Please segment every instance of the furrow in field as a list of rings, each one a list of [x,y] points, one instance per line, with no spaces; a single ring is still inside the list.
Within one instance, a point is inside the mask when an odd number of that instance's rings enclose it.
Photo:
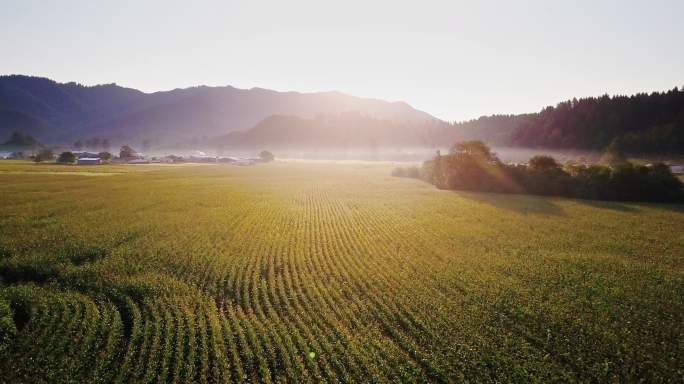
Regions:
[[[124,329],[126,329],[127,343],[125,351],[123,356],[120,370],[115,380],[116,383],[124,383],[133,380],[132,374],[133,374],[136,362],[134,359],[141,345],[143,337],[143,328],[141,311],[137,304],[133,302],[130,298],[126,297],[120,305],[119,310],[122,315],[122,319],[124,323]]]

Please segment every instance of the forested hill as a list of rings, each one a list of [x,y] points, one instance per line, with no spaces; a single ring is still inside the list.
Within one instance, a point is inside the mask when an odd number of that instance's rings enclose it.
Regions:
[[[240,89],[229,86],[219,87],[202,86],[161,92],[147,93],[113,84],[93,86],[85,86],[75,83],[59,83],[46,78],[13,75],[0,77],[0,141],[6,140],[15,130],[31,135],[46,143],[62,142],[93,137],[106,138],[115,143],[138,143],[146,139],[158,144],[200,137],[223,135],[235,130],[247,130],[265,118],[275,114],[290,114],[306,118],[322,114],[338,114],[354,110],[375,118],[411,123],[435,120],[431,115],[413,108],[406,103],[356,97],[336,92],[301,93],[295,92],[279,92],[260,88]]]
[[[449,123],[437,120],[417,123],[390,121],[352,113],[306,119],[294,116],[272,116],[262,121],[250,130],[232,133],[212,140],[225,146],[244,147],[295,147],[308,148],[321,146],[332,147],[372,147],[376,146],[444,148],[459,140],[479,139],[496,146],[559,149],[603,150],[614,142],[625,152],[636,154],[684,154],[684,92],[675,89],[663,93],[643,94],[623,96],[574,99],[544,109],[537,113],[514,115],[492,115],[465,122]]]
[[[476,138],[498,145],[539,148],[579,149],[602,150],[614,141],[620,145],[623,150],[633,153],[684,153],[684,91],[674,87],[673,90],[648,94],[642,93],[631,96],[612,96],[592,97],[570,100],[545,108],[541,112],[522,115],[492,116],[461,123],[456,123],[454,128],[470,138]]]
[[[320,115],[310,119],[289,115],[276,115],[268,117],[249,130],[231,133],[217,138],[209,139],[209,142],[225,147],[248,148],[289,148],[312,149],[323,147],[332,148],[367,148],[382,147],[399,148],[408,146],[417,147],[435,147],[440,143],[453,141],[455,132],[451,124],[437,120],[418,122],[379,119],[356,112],[348,112],[340,114]]]

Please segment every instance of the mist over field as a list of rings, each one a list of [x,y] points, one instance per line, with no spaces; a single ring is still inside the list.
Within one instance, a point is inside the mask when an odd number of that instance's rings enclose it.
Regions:
[[[362,148],[323,148],[319,149],[276,147],[268,147],[275,155],[278,160],[352,160],[406,162],[421,162],[432,159],[436,154],[438,150],[444,154],[449,153],[450,147],[436,148],[398,148],[394,147]],[[536,155],[547,155],[552,156],[562,162],[578,162],[593,163],[600,160],[603,152],[580,150],[560,150],[525,148],[493,147],[492,149],[503,162],[526,162]],[[261,148],[257,147],[250,149],[219,149],[202,147],[201,149],[180,149],[154,150],[148,153],[151,156],[164,156],[173,154],[187,157],[198,156],[227,156],[250,157],[258,153]]]

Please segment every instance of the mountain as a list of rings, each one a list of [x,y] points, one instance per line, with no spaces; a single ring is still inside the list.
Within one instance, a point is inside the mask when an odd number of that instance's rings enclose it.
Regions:
[[[303,93],[274,91],[260,88],[244,89],[202,86],[161,92],[147,93],[113,84],[85,86],[74,83],[60,83],[44,78],[14,75],[0,77],[0,142],[18,130],[45,143],[66,143],[95,137],[106,138],[114,145],[149,143],[154,147],[191,147],[199,145],[248,148],[281,147],[403,147],[444,148],[459,140],[478,139],[496,146],[583,150],[604,150],[609,144],[633,154],[684,154],[684,92],[676,88],[666,92],[642,93],[630,96],[603,96],[568,100],[534,113],[484,116],[470,121],[451,123],[443,122],[405,103],[355,97],[336,92]]]
[[[43,78],[13,75],[15,76],[0,76],[0,109],[6,112],[0,116],[0,134],[6,136],[8,131],[17,129],[17,116],[27,121],[25,131],[45,140],[68,138],[77,136],[91,125],[105,121],[127,110],[134,108],[142,102],[145,94],[136,90],[120,87],[112,84],[86,87],[73,83],[62,84]],[[7,119],[11,115],[15,115],[15,119]]]
[[[150,140],[155,143],[176,142],[193,138],[223,135],[236,130],[247,130],[269,116],[285,114],[308,118],[328,114],[337,114],[352,111],[376,118],[413,123],[436,120],[431,115],[413,108],[405,103],[355,97],[336,92],[309,93],[281,92],[257,88],[247,90],[230,87],[210,87],[204,86],[161,92],[147,93],[113,84],[89,86],[72,83],[58,83],[46,78],[12,75],[0,77],[0,137],[8,137],[12,131],[21,130],[47,142],[70,141],[94,136],[105,137],[115,142]]]
[[[448,123],[437,120],[421,121],[378,119],[358,112],[347,112],[339,114],[319,115],[313,118],[306,118],[290,115],[273,115],[263,120],[247,131],[236,131],[224,136],[210,139],[209,142],[228,148],[253,148],[266,147],[275,149],[282,148],[340,148],[407,147],[433,147],[436,143],[436,137],[452,130],[452,126]]]

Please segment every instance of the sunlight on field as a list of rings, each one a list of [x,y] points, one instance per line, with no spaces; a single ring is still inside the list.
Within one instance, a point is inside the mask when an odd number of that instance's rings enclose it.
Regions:
[[[332,164],[293,162],[241,167],[224,165],[183,167],[135,166],[97,166],[93,173],[120,173],[117,177],[65,178],[12,174],[37,169],[31,164],[0,164],[0,212],[0,303],[11,303],[17,330],[0,358],[7,381],[155,381],[297,381],[392,382],[523,381],[666,381],[681,374],[684,313],[684,207],[441,191],[421,181],[389,177],[391,164]],[[60,172],[48,166],[40,172]]]

